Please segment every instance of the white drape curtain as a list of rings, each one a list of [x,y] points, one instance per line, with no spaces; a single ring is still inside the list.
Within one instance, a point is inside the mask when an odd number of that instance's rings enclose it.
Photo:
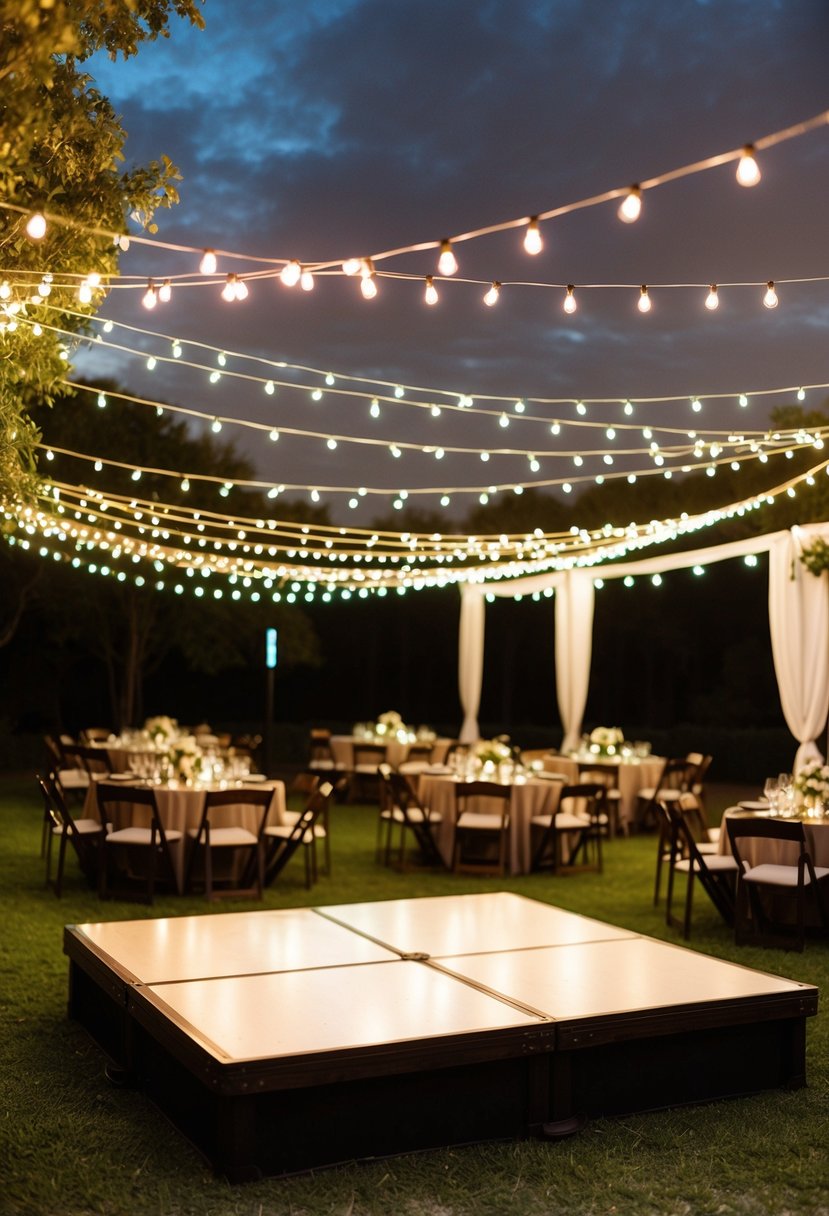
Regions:
[[[805,763],[823,758],[815,742],[826,721],[829,710],[829,576],[825,572],[818,577],[807,571],[799,559],[803,548],[814,538],[814,531],[793,528],[790,533],[779,534],[774,540],[770,552],[769,595],[769,619],[773,655],[782,708],[788,727],[799,743],[794,762],[795,771]]]
[[[818,535],[829,541],[829,523],[825,522],[678,554],[665,554],[597,568],[550,572],[498,583],[462,585],[459,651],[459,685],[464,718],[460,739],[470,742],[478,738],[478,715],[483,674],[485,596],[513,597],[555,590],[557,697],[567,748],[579,741],[589,682],[594,604],[594,576],[606,580],[630,575],[638,577],[765,552],[770,552],[769,613],[774,663],[785,720],[799,745],[794,767],[821,756],[815,742],[829,712],[829,575],[814,576],[799,562],[799,555]]]
[[[592,651],[592,635],[595,593],[592,573],[569,571],[557,590],[555,609],[555,646],[557,699],[564,732],[562,750],[574,749],[579,742],[588,689]]]

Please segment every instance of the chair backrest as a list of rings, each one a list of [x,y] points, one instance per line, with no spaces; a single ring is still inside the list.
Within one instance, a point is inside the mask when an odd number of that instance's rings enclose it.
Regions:
[[[486,814],[493,811],[470,805],[470,801],[480,798],[494,799],[500,801],[501,805],[502,827],[506,827],[509,819],[511,796],[511,786],[500,783],[480,780],[468,782],[457,782],[455,786],[455,797],[457,813]]]
[[[422,760],[428,762],[431,760],[433,745],[429,743],[413,743],[408,746],[406,757],[406,761],[411,761]]]
[[[333,751],[331,745],[331,734],[330,730],[319,728],[312,728],[309,734],[309,761],[333,760]]]
[[[115,829],[125,815],[131,816],[133,808],[140,807],[148,811],[150,818],[163,838],[164,831],[158,811],[154,788],[150,786],[140,786],[123,783],[109,783],[103,780],[96,783],[95,792],[101,820],[106,831],[108,825]]]
[[[295,853],[305,840],[308,833],[313,833],[315,825],[326,809],[334,788],[330,781],[323,781],[312,794],[305,807],[292,827],[275,856],[268,866],[265,876],[265,884],[269,885],[288,863]]]
[[[369,765],[376,766],[385,761],[387,750],[386,743],[361,742],[353,741],[353,765]]]
[[[257,812],[257,822],[254,834],[258,837],[262,835],[275,794],[275,788],[244,787],[205,791],[197,840],[201,840],[205,825],[209,823],[214,826],[212,813],[230,808],[251,807]]]
[[[108,751],[104,748],[80,744],[76,744],[72,746],[63,746],[64,759],[72,767],[84,770],[88,773],[105,773],[110,771]]]
[[[807,845],[804,824],[799,820],[785,820],[749,814],[728,814],[725,818],[732,853],[742,873],[748,868],[748,864],[741,852],[741,841],[748,839],[759,839],[793,843],[798,849],[798,864],[802,866],[807,857],[811,859]]]
[[[80,733],[80,741],[85,745],[94,742],[106,742],[112,733],[109,728],[95,727],[86,727]]]
[[[43,799],[45,816],[51,823],[54,828],[70,833],[77,832],[73,821],[56,780],[54,772],[48,772],[46,778],[36,773],[36,781]]]
[[[693,781],[697,766],[686,758],[680,758],[669,758],[665,760],[657,785],[657,790],[667,788],[682,790],[689,790]]]

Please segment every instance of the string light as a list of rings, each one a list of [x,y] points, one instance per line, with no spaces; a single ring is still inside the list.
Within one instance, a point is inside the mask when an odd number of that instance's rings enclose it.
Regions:
[[[365,299],[372,299],[376,297],[378,290],[376,280],[376,274],[371,259],[364,259],[360,272],[361,276],[361,293]]]
[[[543,242],[540,231],[537,217],[531,217],[525,232],[523,245],[526,252],[533,256],[539,254],[542,250],[543,246]]]
[[[280,280],[285,287],[294,287],[300,280],[302,273],[302,268],[299,262],[295,260],[290,260],[282,269],[279,275]]]
[[[755,148],[753,144],[745,144],[736,172],[736,178],[739,184],[744,187],[752,187],[760,181],[761,173],[755,157]]]
[[[158,298],[160,302],[167,303],[171,300],[172,292],[172,286],[169,278],[164,280],[161,286],[158,290]]]
[[[451,243],[448,239],[443,239],[440,244],[440,253],[438,261],[438,270],[441,275],[447,277],[451,276],[457,273],[458,265]]]
[[[495,280],[489,289],[485,294],[483,298],[483,303],[489,307],[493,306],[498,302],[501,284]]]
[[[204,250],[199,265],[199,269],[200,273],[206,276],[214,275],[217,271],[218,265],[217,258],[214,250],[209,248]]]
[[[157,292],[151,279],[148,283],[146,290],[142,298],[142,304],[145,309],[150,310],[156,308],[157,298]]]
[[[424,295],[425,303],[430,306],[432,306],[438,303],[439,296],[433,280],[433,276],[427,275],[425,280],[426,284]]]
[[[767,285],[767,289],[763,298],[763,304],[768,309],[773,309],[778,306],[779,300],[775,288],[774,281],[768,281]]]
[[[649,295],[648,288],[645,284],[640,287],[640,296],[638,302],[638,308],[641,313],[647,313],[651,311],[652,303]]]
[[[567,284],[566,293],[563,305],[563,311],[571,316],[577,309],[577,303],[574,294],[574,284]]]
[[[26,225],[25,231],[28,237],[32,240],[37,241],[41,240],[45,236],[47,229],[47,221],[42,213],[36,212],[31,215]]]
[[[711,284],[708,294],[705,300],[705,306],[708,310],[713,311],[717,309],[719,305],[718,289],[716,284]]]
[[[311,271],[303,268],[300,278],[300,285],[302,290],[308,292],[314,289],[314,277]]]
[[[617,212],[619,219],[626,223],[633,223],[638,219],[641,213],[642,202],[641,195],[641,188],[637,185],[632,185],[619,207]]]

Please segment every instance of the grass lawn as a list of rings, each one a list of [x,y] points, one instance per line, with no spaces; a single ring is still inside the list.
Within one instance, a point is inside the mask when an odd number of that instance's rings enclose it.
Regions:
[[[299,1216],[391,1214],[429,1216],[617,1213],[621,1214],[828,1213],[827,1118],[829,1091],[829,1030],[825,1011],[807,1023],[807,1088],[621,1119],[591,1121],[577,1137],[556,1143],[492,1143],[340,1167],[310,1175],[232,1187],[214,1176],[199,1156],[146,1099],[133,1091],[112,1088],[103,1077],[103,1056],[82,1030],[66,1018],[67,963],[61,949],[64,923],[200,913],[214,915],[263,905],[238,902],[208,907],[201,898],[158,898],[153,909],[127,903],[102,903],[84,886],[72,856],[61,901],[44,888],[39,850],[41,815],[33,779],[0,779],[0,907],[3,929],[0,945],[2,1120],[0,1124],[0,1213],[118,1216]],[[300,857],[265,896],[264,907],[283,907],[507,889],[670,941],[678,938],[651,904],[655,842],[646,836],[609,843],[604,875],[528,876],[504,880],[390,872],[374,863],[375,811],[358,806],[334,808],[333,875],[306,893]],[[824,987],[829,976],[829,941],[809,941],[803,954],[735,947],[730,934],[700,891],[695,909],[692,948]],[[734,791],[714,788],[713,811],[730,802]]]

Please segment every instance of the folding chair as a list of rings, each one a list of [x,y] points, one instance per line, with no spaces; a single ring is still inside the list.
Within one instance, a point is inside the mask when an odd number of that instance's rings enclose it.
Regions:
[[[689,939],[691,920],[694,882],[697,878],[726,924],[732,925],[734,921],[734,886],[738,867],[733,857],[704,854],[700,851],[685,810],[679,800],[659,804],[662,815],[668,817],[670,828],[670,849],[666,903],[666,924],[673,927],[676,923],[672,911],[674,880],[676,873],[684,873],[687,879],[685,905],[682,928],[685,939]]]
[[[456,817],[452,868],[455,873],[505,874],[510,821],[511,786],[487,781],[457,782],[455,789]],[[490,800],[498,809],[483,809],[473,804],[480,799]]]
[[[711,840],[704,814],[695,793],[681,793],[677,803],[685,816],[685,820],[694,836],[698,851],[705,856],[712,856],[718,854],[718,843]],[[661,880],[663,866],[672,864],[680,858],[672,849],[672,828],[668,817],[661,815],[660,820],[657,847],[656,869],[654,889],[654,906],[658,906],[660,896]]]
[[[738,872],[735,935],[735,944],[785,945],[802,952],[805,939],[807,893],[812,895],[824,932],[829,925],[829,918],[824,891],[829,868],[815,866],[807,844],[804,823],[800,821],[728,814],[726,818],[726,827]],[[788,864],[777,861],[751,865],[747,859],[745,843],[750,838],[764,843],[773,842],[782,846],[781,852],[788,851],[797,858]],[[788,932],[785,922],[770,909],[771,900],[787,896],[795,902],[795,933]]]
[[[264,883],[269,886],[286,866],[300,846],[313,841],[314,829],[326,808],[334,788],[330,781],[323,781],[311,796],[306,806],[293,825],[266,826],[263,833],[263,840],[266,849]],[[311,875],[309,855],[306,851],[306,887],[311,887]]]
[[[264,873],[262,834],[275,792],[273,788],[242,787],[234,789],[210,790],[205,793],[200,822],[197,828],[188,829],[190,848],[184,891],[192,890],[196,858],[202,853],[205,896],[209,900],[227,897],[253,897],[261,899]],[[214,854],[217,850],[227,861],[221,878],[217,880],[214,867]],[[239,811],[248,808],[255,818],[255,831],[239,821]],[[235,855],[240,849],[250,854],[242,866]],[[219,889],[215,885],[217,881],[227,884]]]
[[[534,816],[531,820],[531,832],[537,839],[530,868],[534,871],[549,869],[555,874],[591,869],[602,873],[602,837],[607,825],[605,802],[607,790],[603,782],[568,784],[562,787],[555,811],[551,814]],[[568,838],[572,844],[565,861],[563,845]]]
[[[635,826],[639,831],[659,824],[660,818],[659,805],[678,800],[680,793],[689,791],[698,767],[684,757],[666,759],[655,787],[645,787],[638,790]]]
[[[420,850],[425,865],[444,867],[444,863],[433,836],[432,829],[443,821],[439,813],[432,813],[421,804],[413,786],[405,774],[395,771],[386,763],[378,768],[381,784],[385,787],[379,827],[385,826],[386,836],[383,852],[383,863],[389,866],[391,857],[393,832],[396,825],[400,828],[398,863],[401,869],[405,869],[405,852],[407,832],[413,836]]]
[[[104,830],[99,820],[87,818],[75,818],[71,813],[53,773],[49,771],[45,779],[37,774],[36,779],[44,802],[44,826],[48,832],[45,850],[46,864],[46,886],[51,885],[57,897],[61,898],[67,843],[71,843],[77,855],[82,871],[90,883],[94,883],[97,871],[99,842]],[[51,879],[52,842],[55,837],[59,838],[58,857],[55,878]]]
[[[146,899],[149,904],[153,902],[157,874],[159,867],[176,892],[180,893],[178,878],[169,846],[182,841],[182,833],[177,830],[165,830],[159,815],[153,787],[127,785],[98,781],[96,785],[96,797],[104,832],[102,839],[102,856],[98,871],[100,898],[107,898],[110,893],[110,871],[114,853],[121,852],[127,860],[126,877],[134,888],[134,880],[142,877],[131,869],[131,858],[138,855],[144,859],[146,867]],[[133,823],[134,819],[149,819],[150,827]],[[124,886],[121,893],[126,895],[131,888]],[[118,826],[128,820],[125,826]]]

